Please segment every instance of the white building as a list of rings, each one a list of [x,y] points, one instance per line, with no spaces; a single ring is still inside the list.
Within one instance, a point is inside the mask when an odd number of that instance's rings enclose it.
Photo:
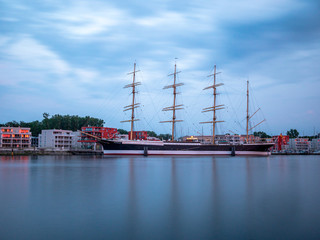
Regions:
[[[234,135],[227,134],[223,135],[216,135],[215,138],[215,142],[219,144],[227,144],[238,145],[242,143],[243,145],[243,141],[241,141],[241,136],[239,135],[234,134],[236,135]],[[211,140],[212,142],[212,139]]]
[[[3,148],[30,148],[31,146],[31,135],[30,128],[16,127],[1,127],[0,130],[0,147]]]
[[[311,144],[311,150],[314,151],[320,151],[320,139],[312,139]]]
[[[290,139],[289,142],[289,149],[294,151],[297,152],[309,152],[311,149],[311,142],[307,139],[309,138],[297,138],[295,139]]]
[[[41,134],[39,134],[39,148],[49,148],[65,150],[64,149],[76,148],[79,144],[78,142],[79,138],[79,134],[78,132],[74,132],[70,130],[64,130],[53,129],[49,130],[42,130]]]
[[[233,135],[228,134],[224,135],[215,135],[215,143],[218,144],[229,144],[236,145],[243,144],[243,142],[240,135]],[[191,139],[194,139],[202,143],[209,144],[213,143],[212,142],[212,135],[206,135],[202,136],[185,136],[180,139],[183,141],[187,141]]]

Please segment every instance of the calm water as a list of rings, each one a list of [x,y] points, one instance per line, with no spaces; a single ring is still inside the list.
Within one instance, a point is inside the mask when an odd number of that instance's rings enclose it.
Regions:
[[[167,239],[320,239],[320,156],[272,156],[268,158],[260,157],[203,157],[199,158],[171,157],[156,157],[120,158],[67,156],[5,157],[0,155],[0,239]]]

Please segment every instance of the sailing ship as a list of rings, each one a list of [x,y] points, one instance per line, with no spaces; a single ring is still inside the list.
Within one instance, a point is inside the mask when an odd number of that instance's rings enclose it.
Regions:
[[[128,74],[133,74],[132,83],[125,86],[124,88],[132,88],[132,103],[129,105],[124,107],[124,111],[128,111],[131,110],[131,118],[122,122],[131,122],[131,129],[128,140],[120,139],[100,139],[99,141],[103,147],[104,155],[178,155],[233,155],[255,155],[266,156],[270,155],[269,149],[275,144],[271,143],[249,143],[248,133],[252,128],[249,130],[249,120],[257,111],[253,115],[249,116],[248,106],[249,102],[249,83],[247,80],[247,107],[246,144],[216,144],[215,139],[215,128],[217,123],[224,122],[220,120],[217,120],[216,111],[224,109],[224,105],[216,105],[217,88],[223,85],[223,83],[216,83],[216,75],[220,73],[216,71],[216,66],[214,66],[214,73],[207,77],[213,77],[213,85],[204,88],[204,90],[213,89],[213,106],[204,108],[202,112],[213,112],[213,116],[212,121],[205,122],[201,122],[201,124],[212,123],[213,132],[211,144],[206,144],[199,142],[187,142],[175,141],[175,124],[183,121],[176,119],[176,111],[183,109],[183,104],[176,104],[177,87],[183,86],[183,83],[177,83],[176,78],[178,74],[176,64],[175,63],[174,72],[168,76],[173,76],[173,84],[164,87],[164,89],[173,89],[173,105],[169,107],[163,108],[163,111],[172,111],[172,119],[167,121],[161,121],[161,123],[172,123],[172,137],[170,141],[159,141],[135,140],[133,134],[134,122],[140,120],[135,118],[135,109],[140,107],[140,103],[136,103],[135,95],[136,93],[136,87],[142,83],[140,82],[136,82],[136,64],[135,62],[133,72]],[[263,121],[253,127],[253,128],[262,123]]]

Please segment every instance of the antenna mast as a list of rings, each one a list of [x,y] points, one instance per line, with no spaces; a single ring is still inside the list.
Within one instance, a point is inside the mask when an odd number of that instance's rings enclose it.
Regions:
[[[176,110],[180,110],[183,109],[183,105],[182,104],[178,105],[176,105],[176,95],[178,94],[176,90],[177,87],[184,85],[183,83],[176,83],[176,77],[179,72],[180,74],[180,70],[178,73],[176,70],[176,62],[175,64],[174,73],[167,75],[170,76],[174,75],[174,84],[165,86],[163,89],[166,89],[173,88],[173,96],[174,94],[173,102],[173,106],[163,108],[162,111],[173,111],[172,120],[166,121],[162,121],[159,123],[164,123],[171,122],[172,124],[172,140],[170,141],[174,141],[175,123],[177,122],[181,122],[184,120],[176,120]]]
[[[138,121],[141,119],[135,119],[134,110],[136,108],[140,107],[140,103],[135,103],[135,94],[137,93],[136,88],[136,86],[141,85],[141,82],[135,82],[135,74],[141,70],[136,71],[136,63],[134,63],[134,68],[133,72],[127,74],[132,74],[133,76],[132,84],[125,85],[124,88],[127,88],[132,87],[132,104],[127,106],[125,106],[123,111],[126,111],[131,110],[131,119],[129,120],[121,121],[122,123],[125,122],[131,122],[130,140],[134,140],[133,134],[134,126],[134,121]]]
[[[224,109],[224,105],[216,105],[216,94],[217,96],[216,88],[225,84],[222,83],[216,84],[216,75],[222,72],[216,72],[216,65],[214,65],[214,73],[208,76],[209,77],[213,76],[214,77],[214,81],[213,85],[207,87],[202,90],[206,90],[212,88],[213,88],[213,92],[214,100],[213,106],[209,107],[203,109],[202,113],[206,112],[213,111],[213,121],[204,122],[200,122],[200,124],[208,123],[212,123],[213,125],[213,130],[212,141],[214,145],[215,143],[215,124],[219,122],[225,122],[223,121],[216,121],[217,117],[216,116],[216,110],[219,110]]]

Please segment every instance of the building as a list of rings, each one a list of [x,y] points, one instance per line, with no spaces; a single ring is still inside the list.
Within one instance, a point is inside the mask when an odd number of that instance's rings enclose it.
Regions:
[[[209,144],[212,143],[212,136],[207,135],[197,136],[193,136],[187,135],[189,136],[185,136],[179,139],[180,140],[183,142],[184,142],[193,141],[191,142],[197,141],[203,143]]]
[[[259,136],[255,136],[251,134],[252,135],[248,135],[248,143],[257,143],[262,141],[262,140]],[[247,141],[247,135],[240,135],[240,140],[241,144],[246,143]]]
[[[39,134],[39,148],[43,148],[62,149],[60,150],[68,149],[76,147],[75,145],[78,141],[78,137],[77,133],[70,130],[52,129],[50,130],[42,130],[41,134]]]
[[[128,134],[129,138],[129,139],[140,140],[147,140],[148,136],[148,135],[147,131],[133,131],[133,138],[131,138],[131,133],[130,130]]]
[[[37,148],[39,145],[39,137],[31,137],[31,147]]]
[[[228,134],[224,135],[216,135],[215,138],[215,143],[218,144],[227,144],[238,145],[244,142],[240,140],[242,139],[241,138],[240,135],[235,135],[237,134],[233,135]]]
[[[289,143],[289,136],[280,134],[281,135],[273,136],[272,138],[272,142],[276,144],[275,145],[272,149],[272,150],[277,151],[281,151],[286,149],[286,147]]]
[[[92,126],[88,127],[82,127],[81,132],[79,143],[80,141],[82,148],[89,149],[100,149],[102,148],[100,144],[99,145],[97,139],[102,139],[100,138],[107,139],[111,139],[115,138],[117,133],[118,133],[116,128],[101,127],[97,127]]]
[[[14,127],[1,127],[0,130],[0,147],[3,148],[30,148],[31,146],[31,135],[30,128]]]
[[[234,134],[236,135],[225,134],[227,135],[215,135],[215,143],[218,144],[231,144],[236,145],[243,144],[243,140],[241,140],[241,137],[242,136]],[[201,136],[185,136],[180,139],[185,142],[188,141],[189,141],[190,138],[195,139],[200,142],[206,144],[212,144],[212,135],[205,135]]]
[[[289,142],[289,147],[288,149],[292,151],[299,152],[310,152],[311,148],[311,143],[308,138],[297,138],[295,139],[290,139]]]
[[[116,137],[118,139],[125,140],[129,140],[129,138],[128,134],[117,134]]]
[[[74,135],[72,139],[72,146],[73,148],[77,148],[80,149],[82,145],[80,141],[79,141],[81,138],[81,131],[78,130],[78,131],[73,132],[73,136]]]
[[[317,139],[312,139],[311,144],[311,151],[316,152],[316,151],[320,151],[320,140],[319,138]]]

